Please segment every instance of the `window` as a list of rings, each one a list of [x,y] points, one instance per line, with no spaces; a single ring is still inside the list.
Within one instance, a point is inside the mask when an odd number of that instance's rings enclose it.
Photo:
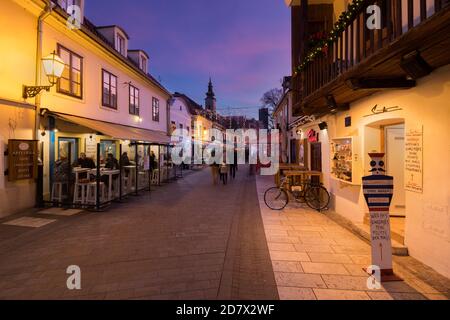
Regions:
[[[141,68],[143,72],[147,73],[147,59],[143,56],[141,56]]]
[[[159,100],[155,98],[153,98],[152,101],[152,117],[153,121],[159,122]]]
[[[58,53],[61,58],[65,64],[65,68],[61,77],[58,81],[57,92],[76,97],[82,99],[82,81],[83,77],[82,73],[83,61],[82,57],[65,48],[58,44]]]
[[[133,115],[139,115],[139,89],[131,85],[129,87],[129,113]]]
[[[81,7],[81,1],[79,0],[60,0],[59,3],[62,9],[63,8],[66,12],[68,8],[73,5],[77,5],[77,6]]]
[[[102,105],[113,109],[117,109],[117,77],[105,70],[102,70]]]
[[[125,49],[126,51],[125,44],[125,38],[119,34],[117,32],[116,39],[116,50],[123,55],[126,56],[126,54]]]

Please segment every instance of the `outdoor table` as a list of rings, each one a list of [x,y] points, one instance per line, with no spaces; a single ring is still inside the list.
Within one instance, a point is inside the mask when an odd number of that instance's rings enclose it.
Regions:
[[[288,170],[284,172],[284,174],[289,180],[290,186],[295,185],[300,185],[305,183],[313,177],[318,177],[319,181],[323,180],[322,179],[322,172],[316,171],[293,170],[292,170]]]
[[[303,166],[296,164],[289,164],[283,163],[285,164],[279,164],[279,169],[276,175],[275,176],[275,183],[278,187],[280,184],[280,180],[282,174],[283,176],[283,172],[289,170],[305,171],[308,169]]]
[[[76,167],[74,169],[73,167],[73,172],[75,175],[75,183],[79,183],[79,174],[85,173],[88,174],[90,170],[91,169],[86,168],[82,168]]]
[[[118,175],[120,175],[120,170],[113,170],[101,169],[100,171],[100,175],[103,176],[108,176],[108,199],[109,201],[113,199],[112,188],[113,180],[113,176]],[[97,171],[97,169],[93,169],[90,173],[96,175]]]

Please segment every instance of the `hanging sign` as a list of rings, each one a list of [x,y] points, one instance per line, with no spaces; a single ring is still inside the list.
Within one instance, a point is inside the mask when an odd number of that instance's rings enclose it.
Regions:
[[[381,281],[395,281],[402,280],[394,275],[392,263],[392,252],[390,228],[390,220],[389,209],[393,196],[393,177],[385,175],[385,164],[383,160],[384,153],[370,153],[371,163],[370,162],[372,175],[363,177],[363,191],[366,202],[369,208],[370,218],[371,239],[372,253],[372,265],[379,267],[381,274]]]
[[[406,134],[405,149],[405,189],[412,192],[423,193],[423,127],[407,130]]]
[[[11,181],[23,180],[32,179],[36,178],[37,174],[38,152],[38,140],[8,140],[8,180]]]
[[[307,133],[308,140],[310,143],[314,143],[319,141],[319,135],[314,129],[310,129]]]

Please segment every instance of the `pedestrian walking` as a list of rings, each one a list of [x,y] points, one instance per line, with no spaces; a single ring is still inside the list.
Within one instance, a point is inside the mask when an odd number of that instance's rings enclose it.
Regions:
[[[217,185],[218,184],[219,174],[219,164],[215,163],[214,163],[210,165],[211,169],[211,172],[213,180],[213,185]]]
[[[228,181],[228,165],[224,163],[223,162],[220,166],[220,178],[224,185],[226,185]]]
[[[235,147],[234,151],[234,155],[233,162],[231,163],[229,167],[230,169],[230,178],[235,179],[237,169],[238,165],[238,157],[237,150]]]

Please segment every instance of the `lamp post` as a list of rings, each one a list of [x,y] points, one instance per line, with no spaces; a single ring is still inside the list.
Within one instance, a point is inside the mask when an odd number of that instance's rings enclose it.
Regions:
[[[42,90],[50,91],[50,88],[54,86],[63,73],[65,66],[64,61],[54,52],[47,56],[42,59],[42,61],[45,73],[46,74],[51,85],[49,86],[29,86],[23,85],[23,97],[24,99],[36,97]]]

